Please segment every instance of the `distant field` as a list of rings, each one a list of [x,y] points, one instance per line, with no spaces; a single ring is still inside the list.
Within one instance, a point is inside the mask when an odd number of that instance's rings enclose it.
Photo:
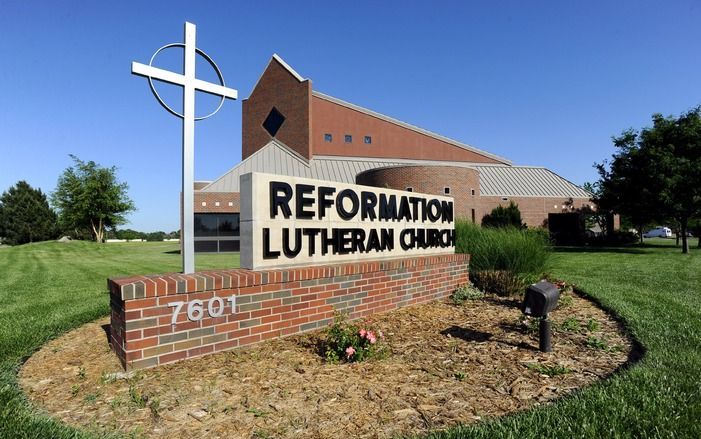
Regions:
[[[643,437],[701,437],[701,270],[701,253],[693,237],[691,255],[682,255],[672,239],[649,239],[643,247],[600,249],[563,248],[556,250],[550,262],[550,270],[556,276],[573,282],[618,315],[647,351],[643,360],[632,368],[551,405],[473,426],[434,433],[434,437],[556,438]],[[66,438],[93,437],[64,426],[30,409],[16,383],[16,375],[21,361],[51,338],[107,314],[109,301],[105,278],[112,276],[172,272],[181,269],[177,243],[131,243],[99,244],[80,242],[63,243],[48,242],[0,249],[0,438]],[[239,263],[239,254],[197,255],[197,269],[236,267]]]

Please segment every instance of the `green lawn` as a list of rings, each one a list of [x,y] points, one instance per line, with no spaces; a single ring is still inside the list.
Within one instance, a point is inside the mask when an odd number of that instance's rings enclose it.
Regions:
[[[502,438],[557,437],[701,437],[701,253],[694,237],[691,255],[682,255],[671,240],[648,240],[645,247],[594,250],[560,249],[552,257],[550,270],[554,275],[574,282],[606,307],[615,311],[647,351],[642,361],[630,369],[552,405],[471,427],[436,433],[433,437],[497,437]],[[0,438],[82,437],[87,436],[52,421],[48,417],[31,411],[16,383],[16,375],[21,361],[50,339],[64,332],[108,313],[107,276],[177,271],[181,265],[176,243],[136,243],[100,245],[80,242],[66,243],[43,243],[11,248],[0,248]],[[198,269],[238,266],[238,254],[197,256]]]

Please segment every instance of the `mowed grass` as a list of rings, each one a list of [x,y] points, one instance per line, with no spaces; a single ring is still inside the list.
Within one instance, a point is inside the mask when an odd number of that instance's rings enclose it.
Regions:
[[[649,239],[643,247],[596,249],[566,248],[556,249],[550,260],[550,271],[556,276],[573,282],[603,306],[618,315],[628,330],[643,345],[645,352],[641,361],[608,379],[565,398],[554,404],[473,426],[432,434],[431,438],[493,437],[498,438],[697,438],[701,437],[701,251],[696,246],[697,240],[693,237],[691,253],[683,256],[672,239]]]
[[[99,244],[88,242],[45,242],[21,246],[0,248],[0,438],[20,437],[33,438],[78,437],[82,435],[43,416],[31,413],[16,383],[16,374],[21,361],[49,340],[65,332],[109,313],[109,298],[106,281],[107,277],[172,272],[181,270],[181,259],[177,243],[121,243]],[[239,267],[239,253],[196,255],[196,269]]]
[[[478,437],[512,438],[647,437],[701,437],[701,251],[694,246],[690,255],[682,255],[672,240],[648,240],[646,246],[627,249],[557,249],[550,259],[550,270],[554,275],[572,281],[607,308],[613,310],[647,350],[642,361],[608,379],[545,407],[467,427],[438,432],[429,437],[437,438]],[[80,242],[67,243],[43,243],[12,248],[0,248],[0,437],[53,438],[90,437],[94,435],[66,427],[30,409],[16,383],[16,374],[22,360],[50,339],[70,329],[107,314],[109,303],[105,279],[110,276],[179,271],[180,255],[176,253],[177,245],[167,243],[121,244],[100,245]],[[238,254],[197,256],[198,269],[238,266]]]

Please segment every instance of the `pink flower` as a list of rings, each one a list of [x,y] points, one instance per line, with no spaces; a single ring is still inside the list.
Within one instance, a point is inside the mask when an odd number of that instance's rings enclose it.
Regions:
[[[368,331],[366,338],[368,339],[371,344],[377,343],[376,342],[376,338],[373,332],[372,331]]]
[[[355,354],[356,350],[351,346],[350,346],[345,350],[347,359],[349,359]]]
[[[367,332],[365,329],[361,329],[359,332],[359,334],[361,338],[365,337],[365,336]]]

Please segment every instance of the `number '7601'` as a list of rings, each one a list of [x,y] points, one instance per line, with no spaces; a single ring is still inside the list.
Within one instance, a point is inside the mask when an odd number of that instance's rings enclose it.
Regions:
[[[204,317],[205,306],[204,301],[199,299],[188,302],[183,301],[171,302],[166,305],[169,307],[173,307],[175,308],[172,315],[171,324],[174,325],[177,323],[177,316],[186,305],[187,317],[190,321],[199,321]],[[227,306],[230,306],[231,314],[235,313],[236,301],[236,296],[231,296],[225,299],[218,297],[214,297],[207,302],[206,307],[207,312],[210,317],[219,317],[223,315]]]

